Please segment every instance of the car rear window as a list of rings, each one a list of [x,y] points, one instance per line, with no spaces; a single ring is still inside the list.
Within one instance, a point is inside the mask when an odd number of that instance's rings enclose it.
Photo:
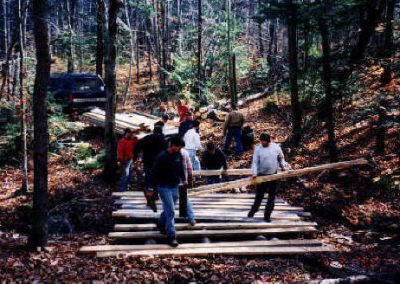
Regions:
[[[99,91],[100,89],[103,85],[102,81],[98,78],[74,78],[74,89],[78,91]]]

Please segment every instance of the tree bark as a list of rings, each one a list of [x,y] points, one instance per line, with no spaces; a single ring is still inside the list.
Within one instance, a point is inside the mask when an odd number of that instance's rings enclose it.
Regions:
[[[198,8],[198,17],[197,44],[197,66],[198,94],[198,98],[201,98],[202,82],[202,2],[201,0],[197,0]]]
[[[384,35],[384,39],[383,56],[387,61],[384,67],[384,71],[380,79],[381,83],[384,85],[388,84],[392,78],[392,72],[391,68],[392,58],[394,52],[393,39],[393,25],[395,6],[395,0],[387,0],[386,17],[386,25]]]
[[[104,52],[104,26],[103,24],[105,20],[104,17],[105,11],[105,7],[104,0],[96,0],[96,18],[97,22],[96,31],[97,35],[96,46],[96,72],[99,76],[103,77],[103,72]]]
[[[124,103],[123,101],[124,106],[126,106],[128,94],[132,80],[132,70],[134,62],[134,36],[132,30],[129,14],[128,9],[129,2],[126,2],[124,6],[124,11],[127,24],[129,28],[129,32],[130,38],[129,37],[130,45],[130,60],[128,76],[128,80],[125,88],[124,95]],[[137,18],[137,13],[136,16]]]
[[[333,100],[332,95],[331,76],[330,53],[330,45],[329,32],[328,27],[324,18],[319,18],[318,23],[322,41],[322,47],[323,53],[322,57],[323,65],[323,78],[325,93],[325,103],[326,119],[326,123],[328,135],[328,145],[330,160],[331,164],[337,161],[337,148],[336,146],[334,128],[335,128],[334,115]]]
[[[19,56],[20,60],[19,65],[19,93],[20,97],[21,119],[21,127],[22,149],[22,167],[23,179],[21,188],[21,192],[25,193],[29,190],[28,177],[28,166],[27,135],[26,109],[26,99],[24,93],[24,33],[23,35],[24,28],[24,24],[22,6],[22,0],[18,0],[18,12],[19,34]]]
[[[104,169],[104,176],[106,180],[111,181],[115,180],[117,168],[117,143],[115,129],[116,96],[116,63],[117,41],[117,27],[118,29],[117,18],[119,9],[123,6],[124,0],[111,0],[108,15],[108,24],[107,55],[105,75],[106,79],[106,89],[107,97],[106,110],[105,133],[106,161]]]
[[[300,143],[302,131],[301,126],[302,121],[301,112],[299,101],[298,90],[298,60],[297,56],[298,52],[297,37],[297,10],[292,0],[288,0],[290,8],[288,18],[288,35],[289,57],[290,78],[291,94],[292,125],[292,142],[295,147]]]
[[[48,138],[47,111],[47,106],[46,102],[48,81],[50,74],[50,55],[48,26],[47,17],[49,4],[47,0],[33,0],[34,35],[36,48],[36,54],[37,60],[33,99],[34,135],[34,186],[33,199],[32,222],[32,230],[29,239],[29,246],[34,249],[38,247],[44,247],[47,241],[48,195]]]

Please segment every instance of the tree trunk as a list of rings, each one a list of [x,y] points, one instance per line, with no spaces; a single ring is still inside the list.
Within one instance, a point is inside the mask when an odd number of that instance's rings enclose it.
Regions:
[[[125,18],[126,18],[127,26],[129,27],[129,31],[130,39],[129,37],[130,43],[130,60],[128,76],[128,81],[127,81],[124,93],[124,103],[123,101],[124,106],[126,106],[128,94],[132,80],[132,70],[134,62],[134,36],[132,30],[128,9],[129,2],[126,2],[124,6]],[[136,16],[137,18],[137,13]]]
[[[103,77],[103,72],[104,50],[104,27],[103,22],[104,24],[105,7],[104,0],[96,0],[96,13],[97,27],[96,31],[97,35],[96,46],[96,72],[99,76]]]
[[[324,18],[319,18],[318,23],[322,41],[322,47],[323,53],[322,57],[323,65],[323,78],[325,93],[325,103],[326,119],[326,123],[328,135],[328,145],[330,160],[331,164],[337,161],[337,148],[336,146],[334,128],[335,128],[334,117],[333,111],[334,113],[333,103],[331,82],[330,47],[329,31],[326,23]]]
[[[137,0],[135,8],[135,25],[136,29],[135,34],[136,52],[136,83],[140,83],[140,61],[139,36],[138,32],[140,27],[139,28],[140,25],[139,21],[140,11],[138,6],[139,4]]]
[[[198,21],[197,42],[197,66],[198,94],[198,98],[201,98],[202,82],[202,2],[201,0],[197,0],[198,8]]]
[[[47,113],[47,106],[46,102],[48,81],[50,74],[50,62],[49,39],[47,16],[47,8],[49,4],[47,0],[33,0],[34,35],[36,48],[36,54],[37,60],[33,99],[34,135],[34,186],[33,199],[32,222],[32,230],[29,239],[29,246],[34,249],[38,247],[45,247],[47,240],[48,194],[47,192],[48,184],[48,136]]]
[[[117,168],[117,143],[115,129],[116,96],[116,63],[117,41],[117,18],[119,9],[123,6],[123,0],[111,0],[108,15],[108,22],[107,55],[105,75],[106,79],[106,89],[107,97],[106,110],[105,133],[106,160],[104,170],[104,176],[106,180],[111,181],[115,180]]]
[[[6,0],[3,0],[2,3],[3,22],[2,24],[3,26],[3,55],[5,59],[7,57],[8,41],[7,22],[7,4]]]
[[[384,85],[388,84],[392,78],[392,72],[391,68],[392,58],[394,50],[393,45],[393,25],[395,6],[395,0],[387,0],[386,19],[386,26],[384,34],[384,38],[383,57],[386,58],[386,63],[384,66],[384,71],[380,79],[381,83]]]
[[[22,0],[18,0],[18,12],[19,34],[19,54],[20,60],[19,65],[19,92],[20,98],[21,120],[21,127],[22,149],[22,157],[23,159],[22,164],[23,182],[22,180],[21,192],[25,193],[29,190],[28,179],[28,162],[27,139],[27,133],[26,110],[26,99],[24,95],[24,37],[23,39],[24,24],[22,8]]]
[[[298,89],[298,60],[297,56],[298,52],[297,43],[297,10],[291,0],[289,0],[290,9],[288,17],[288,35],[289,57],[290,78],[291,94],[292,125],[292,142],[294,146],[298,145],[301,139],[301,119],[301,111],[299,102]]]
[[[77,0],[66,0],[66,8],[68,16],[68,31],[69,35],[68,50],[68,55],[67,72],[70,73],[74,72],[75,67],[74,64],[74,49],[73,40],[74,26],[74,22],[76,3]]]
[[[260,22],[258,22],[258,37],[259,51],[259,55],[261,59],[264,55],[264,47],[262,37],[262,23]],[[259,10],[261,7],[261,0],[258,0],[258,4]]]

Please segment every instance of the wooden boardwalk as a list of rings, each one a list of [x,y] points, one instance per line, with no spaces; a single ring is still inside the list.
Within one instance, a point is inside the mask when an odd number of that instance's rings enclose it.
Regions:
[[[146,206],[146,201],[142,192],[131,191],[122,193],[113,193],[117,209],[112,214],[117,222],[114,227],[114,232],[109,233],[109,237],[115,240],[115,244],[96,246],[85,246],[80,249],[80,253],[95,253],[99,257],[119,256],[123,255],[136,256],[158,255],[173,256],[239,255],[283,255],[332,252],[334,249],[313,238],[318,231],[315,222],[309,221],[310,214],[304,211],[302,207],[291,206],[281,199],[277,198],[274,212],[271,217],[272,222],[268,223],[263,220],[263,206],[254,218],[247,218],[247,214],[253,201],[254,195],[245,193],[236,194],[218,193],[207,193],[191,198],[197,222],[196,226],[191,226],[184,217],[179,217],[179,210],[176,210],[176,223],[177,235],[180,245],[176,248],[172,248],[165,244],[166,236],[158,231],[155,223],[162,209],[159,201],[157,202],[158,212],[154,212]],[[150,241],[155,244],[145,244]],[[121,241],[125,244],[117,244]]]

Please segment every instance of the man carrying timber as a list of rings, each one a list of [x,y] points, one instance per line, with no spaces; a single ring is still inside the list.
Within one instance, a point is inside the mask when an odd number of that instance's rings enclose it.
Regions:
[[[242,128],[243,126],[245,121],[244,116],[240,111],[235,108],[228,114],[228,115],[223,125],[223,134],[225,137],[224,151],[227,155],[232,139],[235,139],[236,145],[236,155],[239,156],[243,153],[243,147],[241,138],[242,132]]]
[[[255,149],[252,162],[252,177],[254,184],[258,176],[272,175],[277,173],[279,168],[284,172],[286,164],[282,150],[279,145],[271,141],[271,137],[265,133],[260,134],[260,143]],[[252,218],[258,210],[266,192],[268,192],[268,200],[265,208],[264,219],[267,222],[271,222],[271,214],[274,208],[275,198],[278,181],[270,181],[262,183],[256,185],[256,193],[254,203],[248,214],[248,218]]]

